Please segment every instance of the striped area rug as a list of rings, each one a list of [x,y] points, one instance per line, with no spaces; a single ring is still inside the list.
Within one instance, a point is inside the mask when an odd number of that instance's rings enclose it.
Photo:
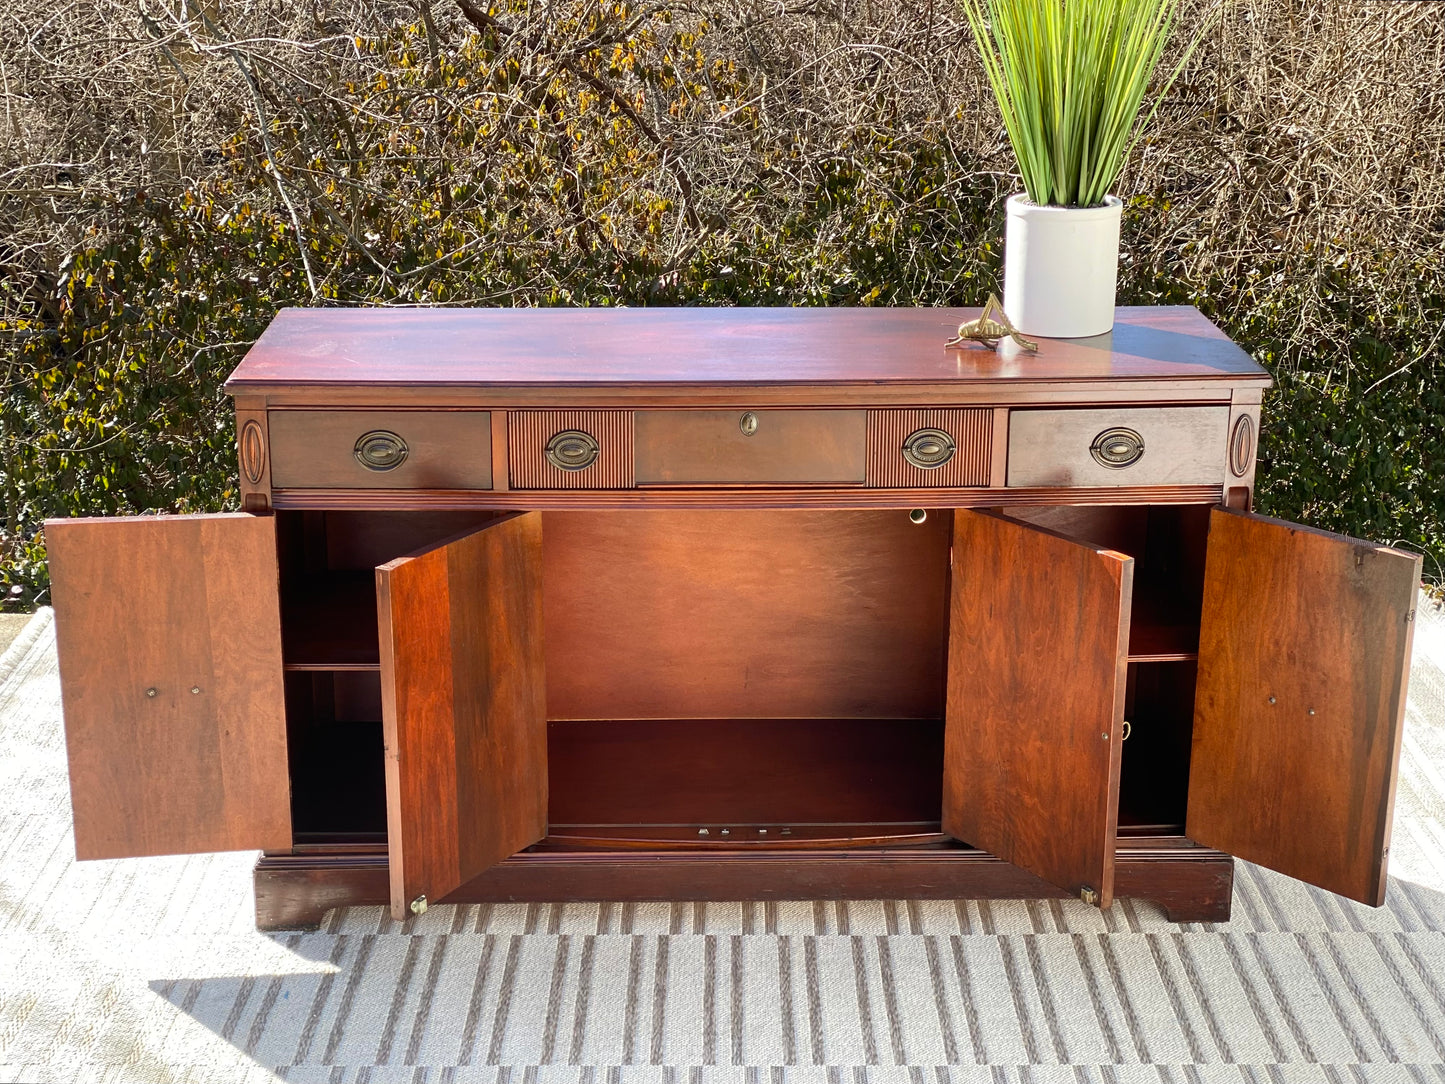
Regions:
[[[1430,609],[1418,629],[1387,907],[1366,909],[1249,865],[1239,864],[1231,923],[1171,926],[1154,906],[1125,900],[1106,914],[1073,901],[505,905],[433,908],[418,919],[395,924],[380,907],[333,912],[319,933],[266,935],[252,929],[250,854],[74,863],[50,614],[39,613],[0,662],[0,1080],[35,1082],[173,1081],[444,1082],[611,1084],[900,1084],[1100,1082],[1445,1081],[1445,615]]]

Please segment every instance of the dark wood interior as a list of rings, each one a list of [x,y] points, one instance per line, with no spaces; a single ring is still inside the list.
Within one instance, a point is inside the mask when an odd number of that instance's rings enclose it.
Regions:
[[[1129,657],[1131,662],[1197,660],[1208,527],[1208,507],[1203,505],[1104,505],[1008,508],[1008,517],[1049,529],[1078,540],[1122,552],[1134,558],[1135,563],[1130,622]]]
[[[285,675],[286,706],[293,830],[297,844],[321,843],[333,840],[352,842],[384,842],[386,838],[386,801],[379,672],[361,673],[289,672]]]
[[[938,835],[940,819],[942,720],[806,719],[711,720],[553,721],[549,727],[550,789],[550,832],[553,837],[632,839],[720,845],[786,844],[804,839]]]
[[[1187,799],[1197,663],[1189,660],[1162,662],[1133,662],[1129,664],[1124,717],[1129,723],[1129,733],[1122,747],[1119,815],[1120,825],[1152,829],[1162,833],[1183,833]]]
[[[738,512],[549,513],[542,518],[548,688],[549,850],[663,849],[718,850],[939,844],[943,769],[943,662],[952,514],[935,512],[917,526],[902,511]],[[494,513],[278,512],[294,836],[299,845],[385,842],[386,814],[374,567],[494,520]],[[1183,833],[1207,510],[1193,506],[1117,507],[1015,509],[1012,516],[1136,558],[1119,813],[1121,832]]]
[[[1134,563],[1124,554],[990,512],[959,510],[955,517],[944,772],[943,829],[1105,908],[1112,900],[1128,620]],[[1017,802],[1019,792],[1049,795],[1049,802]]]
[[[1417,594],[1422,556],[1277,520],[1216,509],[1210,511],[1210,533],[1190,790],[1186,822],[1191,838],[1372,906],[1383,905]],[[1240,794],[1269,796],[1261,809],[1230,799]]]

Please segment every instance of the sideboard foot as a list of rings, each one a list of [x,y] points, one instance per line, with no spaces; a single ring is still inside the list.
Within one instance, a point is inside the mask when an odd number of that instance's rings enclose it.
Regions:
[[[388,865],[385,853],[330,855],[263,854],[255,868],[254,878],[256,921],[257,928],[264,931],[318,929],[330,910],[346,906],[386,905],[389,901]]]
[[[1167,876],[1161,877],[1154,870],[1148,885],[1131,892],[1128,885],[1116,883],[1116,896],[1132,896],[1153,901],[1163,908],[1171,923],[1221,923],[1229,921],[1232,907],[1233,857],[1220,852],[1199,848],[1190,862],[1170,862],[1171,868]],[[1119,882],[1128,882],[1122,864],[1119,869]]]
[[[1226,891],[1222,896],[1207,898],[1200,898],[1163,905],[1170,923],[1222,923],[1230,921],[1232,910],[1232,893]]]

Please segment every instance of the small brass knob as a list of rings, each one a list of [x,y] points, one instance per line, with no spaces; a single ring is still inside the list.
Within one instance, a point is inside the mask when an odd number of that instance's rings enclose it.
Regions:
[[[739,420],[739,430],[746,436],[751,436],[755,434],[758,429],[759,421],[757,414],[751,411],[742,414]]]
[[[1091,455],[1101,466],[1112,469],[1120,469],[1125,468],[1139,461],[1145,452],[1145,445],[1142,436],[1135,430],[1125,427],[1112,427],[1101,432],[1096,436],[1090,447]]]
[[[409,453],[408,445],[398,434],[385,430],[374,430],[363,434],[358,438],[354,446],[354,457],[366,469],[376,472],[387,472],[399,467],[406,459]]]
[[[591,465],[599,456],[599,444],[591,434],[578,430],[564,430],[554,435],[549,441],[544,450],[544,456],[551,465],[565,471],[580,471]]]
[[[945,431],[934,428],[924,428],[914,432],[905,439],[902,448],[902,454],[909,463],[921,469],[935,469],[949,462],[956,454],[956,444],[952,436]]]
[[[912,523],[916,525],[924,523],[927,517],[927,511],[921,508],[914,508],[909,513],[909,518]]]

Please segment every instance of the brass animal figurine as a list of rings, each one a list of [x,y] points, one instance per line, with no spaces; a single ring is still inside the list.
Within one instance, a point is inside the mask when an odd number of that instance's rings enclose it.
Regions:
[[[978,342],[995,349],[1003,338],[1007,337],[1023,349],[1034,352],[1038,351],[1038,342],[1022,337],[1007,317],[996,295],[990,294],[979,317],[973,320],[964,322],[959,325],[955,336],[946,343],[944,347],[962,349],[966,342]]]

